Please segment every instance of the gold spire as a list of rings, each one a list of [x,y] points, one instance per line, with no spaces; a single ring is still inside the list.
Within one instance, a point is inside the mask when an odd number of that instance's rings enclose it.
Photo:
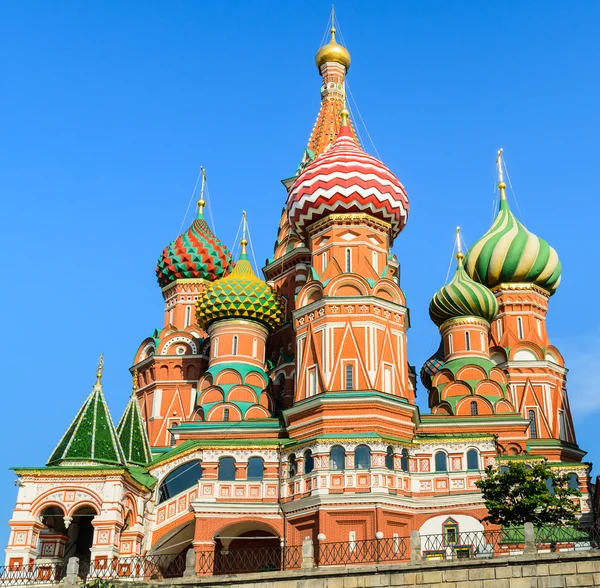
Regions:
[[[138,388],[138,371],[139,370],[135,369],[132,376],[132,396],[136,396],[136,395]]]
[[[500,148],[497,153],[497,157],[496,161],[498,172],[498,188],[500,192],[500,200],[506,200],[506,192],[505,194],[506,185],[503,178],[503,164],[502,155],[504,149]]]
[[[201,181],[202,179],[201,187],[200,198],[197,203],[198,209],[198,215],[203,217],[204,212],[204,208],[206,204],[204,197],[205,186],[206,182],[206,177],[205,170],[202,166],[200,167],[201,173]]]
[[[456,242],[457,252],[456,257],[459,266],[462,266],[464,257],[464,255],[462,252],[461,242],[460,237],[460,226],[456,226]]]
[[[331,18],[332,26],[330,30],[331,36],[329,43],[321,47],[318,51],[315,58],[317,66],[320,69],[322,65],[328,62],[336,62],[341,64],[348,70],[351,62],[350,55],[347,49],[337,43],[335,36],[336,31],[335,26],[335,18],[334,9],[332,5],[332,11]]]
[[[101,354],[99,358],[97,369],[97,374],[96,372],[97,378],[96,385],[99,386],[101,385],[101,381],[103,373],[103,354]]]
[[[247,219],[246,212],[244,209],[243,213],[242,228],[242,238],[240,242],[241,248],[241,255],[245,255],[248,253],[247,252],[246,248],[248,244],[248,240],[246,239],[247,225]]]

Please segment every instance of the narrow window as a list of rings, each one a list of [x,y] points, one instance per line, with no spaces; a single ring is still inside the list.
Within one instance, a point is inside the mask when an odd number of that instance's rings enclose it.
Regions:
[[[260,457],[252,457],[248,459],[247,480],[262,480],[264,473],[264,460]]]
[[[308,474],[312,472],[314,468],[314,458],[310,449],[309,449],[305,451],[304,456],[304,470],[305,474]]]
[[[478,405],[476,401],[471,401],[470,406],[470,412],[471,416],[477,416],[478,414]]]
[[[235,334],[233,338],[232,349],[232,355],[237,355],[238,351],[238,336],[236,335]]]
[[[223,411],[223,420],[224,422],[229,421],[230,413],[228,408],[225,408]]]
[[[346,364],[345,369],[345,389],[348,390],[352,390],[354,389],[353,380],[353,368],[352,364]]]
[[[485,343],[484,334],[482,333],[480,333],[480,345],[481,351],[484,351],[485,349]]]
[[[175,445],[176,441],[175,432],[173,431],[171,431],[170,436],[170,445],[173,446]],[[178,422],[174,422],[171,424],[171,428],[175,428],[179,426],[179,424]]]
[[[579,490],[579,485],[578,478],[577,474],[573,473],[570,473],[569,475],[568,488],[571,489]]]
[[[401,470],[405,472],[409,472],[409,455],[407,449],[403,449],[401,455]]]
[[[538,318],[537,320],[536,318],[537,324],[537,328],[538,334],[541,339],[542,335],[542,321]]]
[[[322,272],[324,272],[326,268],[327,264],[327,254],[326,252],[322,252],[321,256]]]
[[[352,267],[351,250],[352,249],[348,248],[346,250],[346,272],[350,272],[352,271]]]
[[[290,477],[294,477],[297,473],[297,464],[295,454],[294,456],[293,454],[289,456],[288,461],[288,476]]]
[[[186,308],[185,321],[185,325],[183,326],[187,327],[190,325],[191,319],[191,308],[192,307],[188,306]]]
[[[372,251],[372,264],[373,268],[377,274],[379,274],[378,265],[378,254],[376,251]]]
[[[169,323],[172,324],[173,324],[173,310],[172,308],[169,312]]]
[[[332,470],[341,471],[345,470],[345,449],[341,446],[337,445],[333,446],[330,452],[330,469]]]
[[[255,360],[257,357],[257,340],[255,337],[253,340],[252,355]]]
[[[354,552],[356,548],[357,545],[356,540],[356,532],[354,531],[350,531],[349,534],[349,550],[350,552]]]
[[[223,481],[235,481],[235,459],[232,457],[223,457],[219,460],[218,473],[218,480]]]
[[[457,522],[452,519],[448,519],[443,525],[443,529],[444,541],[445,545],[456,545],[459,539],[458,534],[458,526]]]
[[[528,417],[530,424],[530,438],[535,439],[537,438],[537,427],[535,411],[533,410],[529,410],[528,413]]]
[[[317,392],[317,380],[316,367],[312,367],[308,369],[308,380],[309,396],[314,396]]]
[[[217,337],[214,341],[214,348],[213,357],[216,358],[218,357],[218,346],[219,340]]]
[[[518,335],[519,339],[523,339],[524,337],[523,330],[523,326],[522,317],[517,317],[517,323]]]
[[[371,461],[371,452],[369,447],[365,445],[360,445],[356,447],[354,457],[354,465],[355,469],[359,469],[366,470],[370,469]]]
[[[394,457],[393,448],[390,446],[388,446],[386,452],[385,460],[385,464],[386,468],[390,470],[394,470]]]
[[[387,394],[392,394],[392,368],[389,366],[385,366],[384,369],[384,392],[389,393]]]
[[[477,449],[470,449],[467,453],[467,470],[479,470],[479,455]]]
[[[448,350],[449,354],[452,354],[453,352],[453,341],[451,333],[448,337],[447,342],[448,340]]]
[[[501,338],[503,333],[503,328],[502,319],[500,318],[498,319],[497,320],[497,336],[498,342]]]
[[[471,347],[470,340],[470,334],[471,333],[467,332],[465,334],[465,349],[468,351],[470,351]]]
[[[435,454],[435,472],[448,472],[447,461],[447,457],[445,453],[440,451]]]

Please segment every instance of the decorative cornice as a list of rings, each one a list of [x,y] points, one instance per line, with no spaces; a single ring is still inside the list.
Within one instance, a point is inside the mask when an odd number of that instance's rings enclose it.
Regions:
[[[450,329],[455,326],[464,325],[476,325],[488,329],[490,328],[490,323],[484,319],[477,317],[458,317],[449,319],[442,323],[439,328],[440,332],[448,331]]]
[[[545,289],[535,284],[531,283],[502,283],[490,289],[494,294],[501,293],[504,291],[532,291],[537,293],[543,296],[547,299],[551,298],[550,297],[550,293]]]
[[[334,213],[336,214],[331,214],[316,222],[308,227],[308,233],[311,237],[320,230],[328,226],[336,224],[354,224],[358,222],[361,222],[389,233],[391,233],[391,224],[376,218],[366,213]]]

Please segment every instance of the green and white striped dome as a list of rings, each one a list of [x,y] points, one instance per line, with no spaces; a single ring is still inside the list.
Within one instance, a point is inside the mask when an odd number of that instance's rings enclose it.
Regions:
[[[502,185],[501,190],[501,197],[498,215],[488,232],[471,247],[466,257],[466,271],[473,279],[490,288],[506,283],[532,283],[544,289],[551,295],[556,291],[561,279],[562,265],[555,250],[544,240],[529,232],[516,218],[510,209]]]
[[[429,314],[432,321],[439,327],[448,319],[463,317],[479,317],[491,323],[498,312],[498,305],[495,297],[489,289],[471,279],[463,267],[463,256],[460,252],[457,256],[458,262],[454,278],[434,294],[429,307]]]

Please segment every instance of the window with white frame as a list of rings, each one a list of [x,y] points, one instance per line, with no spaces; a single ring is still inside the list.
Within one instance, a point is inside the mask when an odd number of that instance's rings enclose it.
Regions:
[[[523,325],[522,317],[518,316],[520,317],[517,317],[517,323],[518,337],[519,339],[523,339],[524,338]]]
[[[503,333],[503,327],[502,318],[498,318],[500,319],[497,319],[497,336],[498,342],[501,338]]]
[[[185,322],[184,326],[187,327],[191,324],[191,306],[186,306],[185,317]]]
[[[465,349],[470,352],[471,348],[470,334],[469,332],[465,332]]]
[[[216,358],[218,357],[218,349],[219,339],[217,338],[216,337],[213,343],[213,357]]]
[[[372,251],[372,264],[373,268],[377,274],[379,274],[378,261],[378,254],[376,251]]]
[[[392,370],[392,366],[388,365],[384,365],[384,392],[391,394],[393,393],[393,385]]]
[[[316,366],[313,366],[307,369],[308,375],[307,379],[308,381],[308,396],[313,396],[317,394],[317,373]]]
[[[344,390],[354,390],[354,366],[350,363],[346,363],[344,367]]]
[[[345,264],[346,268],[346,272],[348,272],[348,273],[352,271],[352,260],[351,249],[347,247],[345,254],[346,263]]]
[[[447,339],[448,345],[448,350],[451,355],[453,352],[453,341],[452,336],[453,335],[449,334]]]
[[[237,355],[238,351],[238,336],[236,335],[233,336],[232,347],[232,355]]]
[[[252,357],[255,359],[257,358],[257,354],[258,342],[256,338],[253,339],[252,353]]]

